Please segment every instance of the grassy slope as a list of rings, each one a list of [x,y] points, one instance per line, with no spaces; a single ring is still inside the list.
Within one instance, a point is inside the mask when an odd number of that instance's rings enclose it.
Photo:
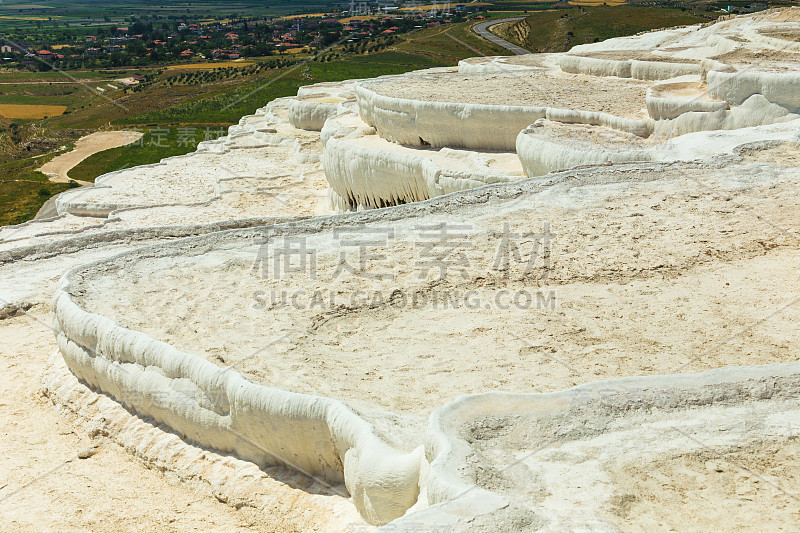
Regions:
[[[504,49],[479,37],[469,29],[474,23],[463,23],[425,29],[411,34],[403,42],[393,47],[396,49],[426,56],[444,65],[455,65],[459,60],[471,57],[493,55],[503,55],[509,53]]]
[[[564,52],[574,46],[637,33],[641,31],[681,25],[693,24],[707,20],[678,9],[657,8],[633,6],[598,6],[596,7],[576,7],[567,9],[534,13],[521,22],[529,27],[524,33],[528,33],[523,41],[516,43],[534,52]],[[508,36],[513,39],[513,35]]]
[[[19,224],[34,217],[39,208],[52,196],[73,187],[73,185],[61,183],[52,183],[46,176],[34,170],[44,162],[44,158],[31,158],[0,163],[0,225]]]
[[[370,77],[385,74],[399,73],[418,68],[435,65],[423,57],[386,52],[381,52],[363,56],[353,56],[325,63],[313,62],[289,67],[278,73],[272,73],[244,84],[226,89],[208,97],[195,99],[151,112],[133,115],[117,122],[121,124],[171,124],[194,123],[217,123],[232,124],[238,122],[239,118],[253,112],[275,98],[296,94],[298,88],[303,85],[325,81],[337,81],[352,78]]]
[[[88,157],[70,171],[69,176],[73,179],[87,181],[93,181],[99,176],[105,173],[145,164],[155,163],[164,158],[180,155],[194,151],[199,141],[214,139],[227,133],[225,127],[169,127],[159,126],[143,129],[144,135],[141,140],[126,146],[105,150]]]

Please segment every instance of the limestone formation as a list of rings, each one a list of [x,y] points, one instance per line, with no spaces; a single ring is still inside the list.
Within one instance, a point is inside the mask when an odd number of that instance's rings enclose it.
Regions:
[[[798,523],[800,404],[798,311],[800,100],[800,9],[783,9],[574,47],[569,53],[473,59],[454,67],[303,87],[296,97],[277,99],[192,154],[101,176],[94,187],[63,192],[56,201],[59,216],[0,229],[0,267],[3,271],[6,317],[49,309],[61,357],[52,359],[42,388],[53,401],[95,424],[102,414],[107,432],[147,462],[188,477],[188,457],[203,448],[218,466],[192,473],[238,505],[276,506],[292,516],[293,499],[265,502],[263,494],[243,494],[240,477],[282,466],[316,481],[324,494],[303,500],[322,531],[373,525],[390,532],[439,527],[454,531],[772,529]],[[436,242],[448,252],[432,260]]]

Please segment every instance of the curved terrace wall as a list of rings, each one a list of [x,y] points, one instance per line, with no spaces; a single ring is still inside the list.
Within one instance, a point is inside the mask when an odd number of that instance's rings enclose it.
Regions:
[[[649,115],[656,120],[667,120],[676,118],[686,112],[698,112],[711,113],[728,110],[729,106],[726,101],[713,101],[708,94],[703,92],[695,77],[673,79],[664,83],[654,85],[647,90],[646,99],[646,105]]]
[[[402,454],[379,439],[371,426],[340,401],[254,384],[233,370],[225,369],[81,307],[81,296],[106,269],[123,268],[136,258],[199,255],[220,246],[231,247],[257,245],[268,235],[300,229],[323,230],[341,223],[393,222],[427,214],[455,213],[460,205],[492,202],[498,197],[515,198],[538,184],[532,181],[492,187],[386,211],[324,218],[276,227],[231,231],[137,250],[70,270],[61,280],[52,304],[57,343],[69,368],[80,379],[143,416],[149,416],[202,445],[237,454],[260,465],[283,464],[335,482],[344,481],[362,515],[375,525],[397,520],[384,531],[421,524],[449,524],[476,529],[483,522],[492,530],[520,530],[520,524],[539,525],[544,521],[537,510],[498,491],[485,489],[468,480],[467,470],[475,465],[472,445],[463,436],[463,425],[481,417],[528,417],[536,428],[556,427],[561,440],[601,433],[608,418],[620,424],[634,413],[645,413],[657,422],[665,411],[689,408],[702,408],[772,399],[796,403],[800,385],[800,364],[792,363],[716,370],[703,374],[610,380],[551,394],[485,393],[463,397],[431,414],[423,448]],[[598,184],[587,171],[561,175],[564,180],[585,177],[587,183]],[[657,167],[649,175],[658,176]]]
[[[356,415],[342,402],[322,397],[294,393],[250,382],[233,370],[221,368],[200,357],[182,352],[145,334],[128,329],[104,317],[84,310],[74,301],[74,292],[79,290],[94,268],[103,268],[101,262],[74,269],[65,275],[54,295],[52,309],[59,348],[70,370],[82,381],[110,395],[139,414],[152,417],[194,442],[236,455],[262,466],[279,464],[335,482],[344,482],[362,516],[372,524],[384,524],[400,516],[418,500],[418,481],[422,457],[420,448],[406,455],[388,446],[375,435],[371,425]],[[168,246],[150,248],[150,253],[170,253]],[[122,254],[116,261],[127,261],[130,254]],[[190,243],[182,252],[191,253],[193,247]]]
[[[546,107],[504,106],[421,101],[397,98],[381,95],[358,82],[355,88],[362,120],[376,129],[381,138],[412,146],[429,145],[433,147],[450,147],[497,150],[513,150],[516,134],[527,125],[540,118],[545,118]]]
[[[651,162],[659,160],[658,153],[654,147],[637,148],[598,144],[584,141],[579,141],[569,137],[568,132],[561,138],[548,138],[542,135],[536,135],[547,130],[547,126],[536,125],[525,129],[517,137],[517,152],[525,172],[530,177],[543,175],[553,171],[567,169],[582,166],[589,166],[638,162]]]
[[[774,72],[759,70],[725,71],[713,70],[707,73],[708,89],[711,96],[718,99],[724,100],[734,106],[742,105],[746,100],[755,95],[762,95],[767,101],[785,108],[788,112],[797,113],[800,109],[800,73],[792,70],[780,72]]]
[[[655,133],[662,137],[675,137],[695,132],[733,130],[790,121],[800,118],[798,114],[788,112],[785,107],[768,101],[762,94],[753,94],[738,106],[734,106],[729,109],[723,108],[706,111],[687,111],[673,119],[665,120],[659,120],[655,122]]]
[[[356,91],[361,117],[366,123],[375,128],[382,138],[410,146],[429,145],[435,147],[452,147],[476,149],[513,151],[520,131],[537,120],[543,118],[559,122],[600,125],[644,136],[653,132],[653,121],[648,119],[641,120],[618,117],[607,113],[546,107],[493,105],[425,101],[396,98],[378,94],[362,83],[356,83]]]
[[[420,150],[418,154],[401,151],[382,149],[380,145],[374,146],[359,143],[353,139],[364,139],[353,134],[352,128],[341,125],[335,117],[325,125],[322,165],[333,195],[330,200],[334,208],[352,210],[363,208],[377,208],[424,200],[445,194],[469,189],[492,183],[512,181],[521,177],[508,172],[494,171],[488,168],[481,170],[461,170],[443,167],[430,159],[442,153],[434,151],[429,155]]]
[[[545,523],[556,531],[578,527],[598,528],[598,518],[589,510],[573,510],[567,519],[536,508],[536,504],[522,498],[515,510],[514,500],[481,488],[468,479],[470,470],[481,467],[477,462],[473,444],[464,438],[464,428],[479,419],[515,420],[543,441],[530,443],[531,448],[556,448],[571,441],[590,439],[606,432],[618,432],[625,439],[624,426],[639,427],[643,414],[650,423],[669,423],[671,413],[692,409],[698,417],[698,411],[730,407],[734,414],[741,412],[741,406],[766,401],[775,402],[774,413],[784,411],[789,419],[798,409],[797,395],[800,391],[800,363],[794,362],[751,367],[728,367],[691,375],[672,375],[622,378],[591,383],[552,393],[515,393],[493,392],[465,396],[432,412],[426,437],[426,454],[430,462],[426,492],[432,507],[396,521],[398,528],[424,515],[427,521],[468,524],[481,514],[488,514],[498,530],[511,519],[519,523],[527,521],[534,530]],[[752,439],[753,428],[737,426],[732,438]],[[459,510],[451,502],[456,498],[465,500]],[[540,480],[543,490],[552,489]],[[780,427],[777,416],[775,426]]]
[[[289,123],[296,128],[301,129],[315,131],[320,131],[326,120],[340,112],[340,103],[345,100],[326,99],[324,94],[319,94],[306,97],[299,97],[291,100],[289,107]]]
[[[631,78],[643,80],[663,80],[686,75],[698,75],[702,73],[702,66],[698,63],[684,63],[649,61],[630,59],[623,60],[591,57],[577,55],[563,54],[558,61],[560,67],[564,72],[597,76],[613,76],[623,78]]]

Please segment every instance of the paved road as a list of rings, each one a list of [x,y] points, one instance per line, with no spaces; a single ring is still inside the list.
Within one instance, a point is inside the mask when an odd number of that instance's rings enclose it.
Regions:
[[[499,37],[489,31],[490,27],[506,22],[522,20],[525,17],[517,17],[513,18],[486,21],[473,26],[473,30],[480,36],[507,49],[517,55],[521,55],[530,54],[531,52]]]

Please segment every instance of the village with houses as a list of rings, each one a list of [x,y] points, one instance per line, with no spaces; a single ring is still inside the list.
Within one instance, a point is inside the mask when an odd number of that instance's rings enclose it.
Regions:
[[[336,10],[330,13],[272,19],[256,19],[248,18],[210,22],[193,22],[189,20],[166,20],[144,17],[134,19],[126,26],[65,27],[46,41],[39,35],[31,42],[28,36],[17,36],[0,45],[0,57],[5,67],[43,71],[100,68],[156,66],[184,61],[191,62],[221,60],[226,61],[296,53],[314,54],[335,46],[341,46],[353,51],[364,51],[370,41],[425,28],[483,18],[481,6],[444,4],[418,9],[354,4],[347,10]],[[141,82],[133,75],[131,84]]]

